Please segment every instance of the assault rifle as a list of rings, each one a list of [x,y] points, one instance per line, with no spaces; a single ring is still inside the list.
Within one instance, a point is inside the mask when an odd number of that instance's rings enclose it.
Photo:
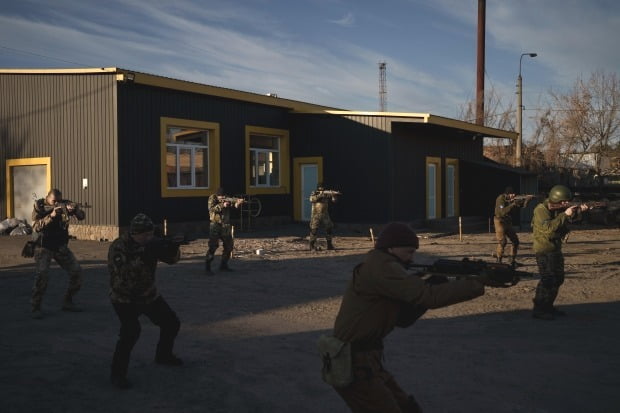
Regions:
[[[317,192],[319,192],[319,195],[321,195],[329,197],[333,197],[342,195],[343,194],[339,191],[335,190],[322,190]]]
[[[410,264],[409,268],[420,268],[422,274],[427,274],[434,276],[459,279],[476,278],[484,279],[486,285],[494,287],[509,287],[517,284],[521,278],[533,278],[532,274],[522,271],[518,271],[512,266],[508,264],[498,263],[491,263],[480,260],[472,260],[465,258],[461,260],[440,259],[429,265],[417,264]]]
[[[222,203],[229,202],[231,205],[239,203],[240,204],[246,202],[246,200],[242,197],[228,197],[227,196],[220,198],[219,196],[218,199],[221,204]]]
[[[588,210],[593,209],[600,209],[608,207],[608,203],[603,201],[590,201],[586,202],[574,201],[569,202],[564,202],[556,204],[552,203],[549,204],[549,210],[564,210],[573,207],[577,207],[585,204],[588,208]]]
[[[56,201],[54,207],[57,208],[62,208],[64,212],[67,208],[67,206],[71,206],[74,209],[81,208],[79,209],[91,208],[92,206],[87,203],[82,204],[67,200],[62,200],[60,201]]]
[[[519,194],[521,195],[517,195],[511,200],[514,202],[518,205],[524,205],[534,198],[535,198],[539,197],[537,195],[527,194]]]

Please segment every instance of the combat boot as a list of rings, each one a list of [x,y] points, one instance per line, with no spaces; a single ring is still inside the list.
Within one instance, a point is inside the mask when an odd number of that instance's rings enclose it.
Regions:
[[[309,249],[312,251],[316,250],[316,242],[315,240],[311,240],[309,243]]]
[[[67,295],[64,300],[63,302],[62,309],[63,311],[72,312],[82,312],[83,310],[82,308],[76,305],[73,301],[71,296]]]
[[[219,268],[221,272],[222,271],[227,272],[231,272],[234,270],[229,267],[227,262],[223,261],[222,261]]]
[[[173,354],[172,354],[165,356],[161,356],[159,355],[155,357],[155,362],[158,364],[172,366],[179,366],[183,365],[183,364],[182,360]]]
[[[532,317],[538,319],[550,321],[555,319],[553,312],[553,307],[546,304],[537,304],[535,303],[533,308]]]
[[[327,240],[327,250],[335,250],[335,246],[334,248],[332,241],[331,240]]]
[[[111,384],[118,388],[123,390],[130,389],[132,386],[131,382],[125,377],[114,375],[110,375],[110,380]]]
[[[213,275],[213,273],[211,269],[211,261],[205,261],[205,271],[206,275]]]
[[[32,308],[31,313],[31,317],[34,319],[41,319],[43,318],[43,314],[40,308],[40,306],[36,306]]]

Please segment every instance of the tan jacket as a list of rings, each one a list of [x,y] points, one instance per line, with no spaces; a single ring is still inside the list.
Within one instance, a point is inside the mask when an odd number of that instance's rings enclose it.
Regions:
[[[374,343],[381,342],[395,327],[402,302],[413,303],[429,309],[438,308],[475,298],[484,294],[484,286],[476,280],[462,280],[434,285],[427,284],[420,277],[408,274],[403,266],[397,258],[381,250],[374,249],[369,252],[362,264],[356,267],[352,278],[344,295],[334,328],[334,335],[342,341]]]

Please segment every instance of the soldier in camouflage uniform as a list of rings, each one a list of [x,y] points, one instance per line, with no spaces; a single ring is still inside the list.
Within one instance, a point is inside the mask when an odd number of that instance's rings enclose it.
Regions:
[[[309,246],[310,250],[317,250],[316,242],[318,229],[323,226],[326,234],[325,236],[328,250],[335,250],[332,241],[332,232],[334,225],[330,218],[328,210],[329,202],[337,202],[337,196],[330,196],[323,193],[324,189],[323,184],[319,183],[315,191],[312,192],[309,199],[312,205],[310,224]]]
[[[176,314],[158,292],[155,283],[155,272],[158,260],[170,264],[178,262],[180,258],[179,245],[154,237],[154,226],[152,220],[141,212],[132,219],[128,233],[124,233],[111,244],[108,255],[108,267],[110,274],[110,299],[121,324],[119,335],[111,366],[111,383],[124,390],[132,386],[126,378],[131,352],[139,337],[141,329],[139,316],[143,314],[160,327],[160,335],[155,357],[155,363],[175,366],[182,365],[182,361],[172,353],[174,342],[180,328],[180,322]]]
[[[63,200],[61,191],[57,189],[52,189],[45,198],[40,199],[35,202],[32,217],[36,241],[35,257],[36,267],[36,274],[31,298],[32,310],[32,317],[38,319],[42,318],[41,303],[48,284],[48,273],[52,258],[69,274],[69,285],[63,300],[62,310],[75,312],[82,311],[73,301],[73,297],[79,290],[81,286],[81,268],[72,251],[68,248],[69,234],[68,230],[71,217],[81,220],[85,219],[85,212],[76,205],[68,201]]]
[[[516,265],[516,260],[519,244],[519,239],[512,225],[512,218],[511,214],[514,209],[527,206],[529,199],[522,202],[516,202],[514,198],[516,195],[514,189],[510,186],[505,189],[504,193],[500,194],[496,200],[494,218],[494,224],[496,235],[496,239],[498,243],[496,250],[496,254],[497,262],[501,263],[503,258],[504,250],[507,244],[507,238],[511,240],[512,245],[511,252],[511,265]]]
[[[571,191],[563,185],[557,185],[550,189],[548,198],[534,208],[532,223],[533,235],[533,249],[541,278],[537,286],[534,299],[534,306],[532,316],[537,319],[552,320],[557,316],[567,315],[553,305],[560,288],[564,281],[564,260],[562,252],[562,245],[563,239],[569,232],[568,223],[580,220],[583,212],[589,208],[584,204],[566,208],[566,204],[572,197]]]
[[[211,195],[208,200],[208,207],[210,220],[208,250],[206,254],[205,271],[208,275],[212,274],[211,267],[211,262],[213,261],[215,252],[219,246],[219,240],[222,240],[223,249],[220,266],[220,271],[233,271],[228,265],[234,246],[234,241],[232,235],[232,227],[230,223],[230,207],[239,208],[244,201],[242,198],[227,198],[224,194],[223,188],[218,188],[215,194]],[[226,199],[232,199],[234,203],[229,200]]]

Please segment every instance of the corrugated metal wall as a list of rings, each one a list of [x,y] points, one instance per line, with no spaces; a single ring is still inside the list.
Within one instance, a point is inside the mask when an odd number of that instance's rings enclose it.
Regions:
[[[87,218],[83,223],[89,225],[116,225],[118,221],[117,208],[117,182],[116,82],[114,73],[100,74],[0,74],[0,137],[2,165],[1,180],[4,188],[5,176],[5,160],[41,157],[51,157],[52,186],[60,189],[65,197],[78,202],[87,202],[93,206],[87,213]],[[6,214],[5,192],[3,189],[1,207],[2,217]],[[88,178],[88,189],[82,189],[82,178]]]
[[[463,133],[457,130],[439,126],[420,123],[395,123],[393,126],[394,144],[395,170],[395,191],[399,197],[394,207],[394,219],[399,220],[426,219],[426,157],[436,157],[442,159],[441,173],[442,179],[441,191],[445,191],[445,171],[447,158],[478,161],[482,159],[482,138],[473,139],[471,134]],[[460,177],[461,190],[459,199],[463,204],[463,198],[470,195],[463,193],[464,177]],[[442,205],[442,216],[445,216],[445,205]]]
[[[357,117],[344,117],[329,115],[304,115],[294,115],[294,124],[291,142],[292,157],[323,157],[324,183],[326,187],[343,191],[343,195],[336,204],[330,207],[330,216],[335,222],[362,223],[382,223],[390,219],[391,179],[389,174],[391,169],[390,149],[391,135],[385,131],[385,125],[368,126],[372,117],[361,119]]]
[[[220,123],[220,166],[221,184],[228,194],[241,194],[245,192],[245,125],[282,129],[289,129],[288,110],[281,108],[131,83],[119,84],[119,168],[120,226],[126,225],[137,212],[146,212],[156,222],[161,223],[164,218],[171,222],[208,221],[207,197],[183,197],[161,198],[160,165],[160,117],[168,117]],[[258,195],[262,203],[262,216],[292,216],[292,199],[290,194],[282,195]]]

